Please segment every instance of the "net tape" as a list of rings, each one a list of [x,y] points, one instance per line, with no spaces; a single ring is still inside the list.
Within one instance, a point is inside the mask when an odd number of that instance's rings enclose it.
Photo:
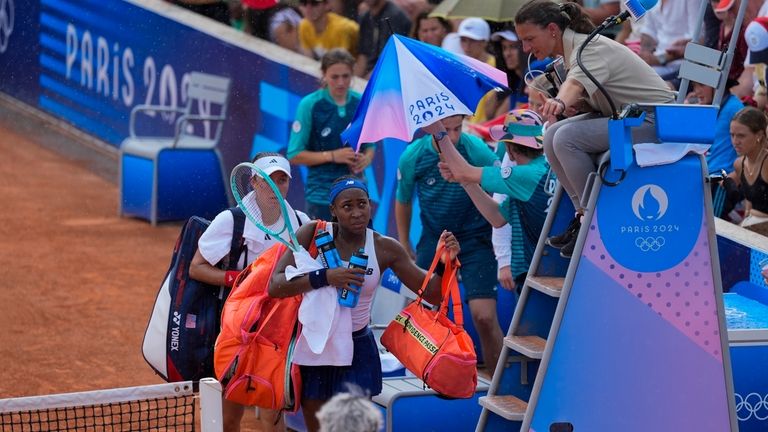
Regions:
[[[0,432],[31,431],[194,431],[196,423],[195,393],[191,382],[156,385],[20,398],[0,399]]]

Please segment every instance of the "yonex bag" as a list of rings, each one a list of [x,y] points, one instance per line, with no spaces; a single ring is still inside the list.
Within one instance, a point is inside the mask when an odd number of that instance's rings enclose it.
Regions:
[[[198,246],[198,240],[210,223],[205,219],[193,216],[185,224],[175,245],[170,266],[157,295],[144,337],[142,350],[145,360],[162,378],[169,382],[192,380],[213,376],[213,347],[220,328],[220,312],[228,290],[191,279],[189,275],[189,268]],[[230,254],[219,265],[228,270],[236,270],[240,255],[244,247],[243,235],[245,216],[241,209],[234,207],[228,210],[232,212],[234,223]]]
[[[382,345],[388,350],[412,373],[423,380],[425,384],[442,395],[454,398],[469,398],[474,395],[477,383],[476,356],[472,340],[462,326],[463,322],[461,302],[456,276],[459,265],[458,260],[451,260],[445,263],[445,271],[442,278],[442,298],[440,310],[436,311],[426,308],[421,302],[422,296],[439,260],[445,249],[442,245],[436,252],[435,257],[416,300],[404,308],[387,327],[381,338]],[[454,324],[447,316],[448,302],[453,299]]]
[[[215,346],[215,366],[216,378],[222,383],[224,398],[245,406],[257,406],[265,409],[295,411],[300,407],[301,379],[298,365],[292,363],[293,350],[301,330],[301,326],[298,320],[298,311],[303,295],[283,298],[269,297],[268,288],[277,263],[287,250],[286,246],[277,243],[265,252],[239,275],[222,311],[222,327]],[[310,255],[317,256],[317,250],[313,242],[309,249]],[[323,229],[326,223],[318,221],[316,229]]]

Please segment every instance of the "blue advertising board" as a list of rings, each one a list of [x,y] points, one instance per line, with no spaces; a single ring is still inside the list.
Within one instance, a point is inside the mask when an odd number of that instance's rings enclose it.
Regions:
[[[25,0],[22,8],[16,0],[0,0],[0,92],[67,122],[76,128],[116,147],[129,135],[130,110],[141,103],[174,107],[184,107],[189,73],[198,71],[230,78],[232,83],[229,100],[228,115],[219,146],[227,170],[259,151],[285,152],[298,101],[319,87],[319,64],[306,58],[237,32],[231,28],[166,3],[141,0]],[[375,209],[374,226],[380,232],[396,236],[393,202],[395,194],[397,163],[406,143],[394,140],[379,145],[374,163],[366,172]],[[158,113],[144,134],[161,135],[172,133],[176,114]],[[303,183],[295,180],[288,199],[299,208],[303,208]],[[411,237],[417,240],[420,230],[418,206],[415,202]]]

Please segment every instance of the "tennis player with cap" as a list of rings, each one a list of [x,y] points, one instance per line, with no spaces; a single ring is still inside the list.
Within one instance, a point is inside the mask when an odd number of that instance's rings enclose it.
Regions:
[[[491,138],[503,142],[510,158],[518,164],[513,167],[486,167],[480,168],[470,165],[450,143],[450,138],[442,133],[440,126],[432,127],[430,132],[441,138],[439,143],[445,160],[439,164],[441,173],[446,180],[460,182],[482,215],[496,228],[508,222],[512,230],[511,241],[512,256],[510,264],[516,287],[522,287],[545,219],[550,195],[546,193],[549,166],[543,155],[543,135],[544,131],[542,118],[535,112],[527,109],[519,109],[508,112],[503,125],[493,126],[490,130]],[[508,195],[500,205],[484,191]]]
[[[225,209],[215,217],[198,241],[198,248],[190,265],[189,275],[193,279],[216,286],[231,288],[239,272],[278,241],[259,229],[246,217],[243,232],[244,246],[236,271],[226,271],[216,266],[229,255],[234,227],[234,219],[231,211]],[[270,152],[257,153],[252,163],[270,176],[284,198],[288,195],[291,177],[291,167],[287,159],[278,153]],[[273,200],[275,195],[264,180],[254,175],[251,181],[254,190],[244,199],[255,199],[260,207],[277,205]],[[223,399],[223,409],[224,431],[239,431],[240,423],[244,410],[243,406]],[[284,430],[282,423],[277,421],[278,411],[260,410],[261,431],[275,431]],[[295,211],[290,215],[292,226],[297,227],[309,222],[309,217],[301,211]],[[265,225],[269,225],[271,221],[264,221]]]

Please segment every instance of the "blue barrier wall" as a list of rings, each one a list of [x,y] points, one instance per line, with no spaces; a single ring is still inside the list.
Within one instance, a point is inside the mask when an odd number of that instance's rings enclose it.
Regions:
[[[3,4],[6,20],[0,20],[0,92],[63,120],[117,148],[129,132],[129,118],[132,107],[141,104],[156,104],[178,108],[186,103],[187,74],[197,71],[228,77],[232,80],[227,121],[223,130],[220,148],[227,170],[259,151],[285,151],[296,108],[302,97],[318,88],[319,63],[240,33],[228,27],[160,1],[141,0],[26,0],[4,0]],[[396,236],[393,206],[397,161],[407,143],[392,141],[379,146],[374,163],[366,172],[375,207],[374,226],[378,231]],[[151,124],[141,130],[142,134],[172,135],[175,115],[158,114]],[[298,208],[304,207],[302,175],[295,175],[289,199]],[[421,228],[415,202],[412,235],[415,245]]]

